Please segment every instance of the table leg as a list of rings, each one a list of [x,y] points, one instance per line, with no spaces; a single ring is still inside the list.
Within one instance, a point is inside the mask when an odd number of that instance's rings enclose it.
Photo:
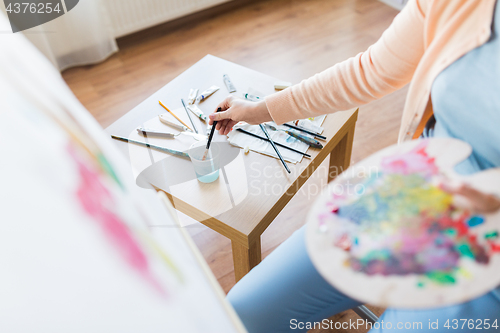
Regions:
[[[250,244],[250,249],[241,244],[235,241],[232,241],[232,246],[233,258],[235,275],[236,283],[244,276],[254,267],[261,261],[261,246],[260,237],[258,237],[257,240]]]
[[[354,132],[354,126],[349,130],[332,151],[330,155],[330,161],[328,177],[328,183],[334,179],[349,167],[350,163],[353,142]]]

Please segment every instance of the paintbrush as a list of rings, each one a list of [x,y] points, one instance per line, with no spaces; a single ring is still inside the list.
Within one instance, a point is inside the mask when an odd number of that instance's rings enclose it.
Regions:
[[[167,148],[148,143],[122,137],[113,135],[111,135],[112,138],[118,140],[122,141],[136,144],[168,153],[187,158],[189,158],[189,154],[176,150]]]
[[[206,150],[202,158],[203,162],[205,160],[208,154],[211,142],[212,141],[215,130],[217,123],[217,121],[214,121],[212,125],[212,128],[210,133],[209,136],[206,147]],[[223,110],[219,107],[216,112],[219,112]]]
[[[323,145],[318,141],[312,138],[291,131],[280,129],[274,126],[269,124],[264,125],[275,131],[280,131],[284,132],[302,142],[303,142],[312,147],[322,149]]]
[[[181,97],[181,101],[186,112],[189,118],[194,130],[196,133],[197,135],[198,133],[198,131],[194,123],[190,113],[189,112],[183,99]]]
[[[160,101],[159,100],[159,104],[173,116],[181,123],[185,126],[190,130],[193,131],[188,125],[184,122],[176,115],[170,110]]]
[[[275,142],[275,145],[282,147],[289,150],[293,151],[302,155],[306,157],[310,157],[312,156],[308,154],[295,149],[282,144],[278,142]],[[243,133],[260,139],[268,142],[270,141],[266,138],[250,132],[240,128],[237,128],[236,130]]]
[[[293,125],[286,123],[285,123],[282,125],[289,127],[306,133],[314,136],[321,139],[325,140],[327,139],[326,137],[308,130],[302,127]]]
[[[289,174],[291,172],[283,158],[280,153],[274,142],[271,138],[265,127],[261,124],[259,124],[259,125],[261,129],[264,133],[269,141],[269,142],[277,154],[283,165]]]
[[[198,141],[207,139],[206,138],[206,137],[200,134],[196,134],[192,132],[186,131],[182,131],[178,133],[174,133],[158,131],[154,129],[149,129],[140,127],[137,130],[139,133],[145,136],[151,135],[152,136],[157,136],[169,138],[174,138],[180,135],[185,135],[193,137],[193,138]]]

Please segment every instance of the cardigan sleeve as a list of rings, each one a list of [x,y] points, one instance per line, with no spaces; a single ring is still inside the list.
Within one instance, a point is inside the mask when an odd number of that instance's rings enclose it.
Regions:
[[[402,87],[411,81],[414,72],[424,52],[424,19],[428,0],[410,0],[403,10],[397,15],[392,23],[377,42],[361,53],[305,80],[298,84],[279,92],[266,97],[265,101],[272,118],[278,124],[293,120],[300,119],[353,108],[380,98]]]

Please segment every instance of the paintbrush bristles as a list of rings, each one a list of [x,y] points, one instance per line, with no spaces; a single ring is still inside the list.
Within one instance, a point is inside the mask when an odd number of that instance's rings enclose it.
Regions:
[[[206,149],[202,157],[202,161],[205,161],[208,155],[209,151],[209,149]]]

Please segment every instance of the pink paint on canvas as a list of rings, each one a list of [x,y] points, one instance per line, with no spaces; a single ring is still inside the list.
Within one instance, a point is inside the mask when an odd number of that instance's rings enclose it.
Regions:
[[[86,164],[80,157],[73,146],[69,145],[67,150],[77,165],[80,181],[76,195],[84,211],[92,217],[101,227],[104,233],[111,242],[130,266],[142,276],[161,294],[165,296],[167,294],[165,290],[153,275],[150,270],[148,260],[141,247],[135,239],[130,229],[113,210],[116,206],[112,196],[108,189],[103,185],[99,172]]]

